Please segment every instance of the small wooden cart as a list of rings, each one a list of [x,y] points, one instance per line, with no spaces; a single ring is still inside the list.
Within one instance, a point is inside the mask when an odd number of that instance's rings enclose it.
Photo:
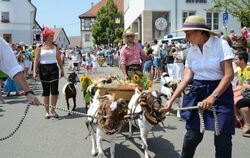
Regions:
[[[101,95],[112,94],[110,95],[115,94],[115,96],[118,100],[118,98],[122,98],[126,100],[126,101],[130,101],[130,100],[135,92],[135,88],[136,88],[135,86],[125,85],[120,84],[116,85],[110,84],[106,84],[108,85],[98,86],[100,87],[95,87],[96,89],[100,89],[100,95],[103,96]]]

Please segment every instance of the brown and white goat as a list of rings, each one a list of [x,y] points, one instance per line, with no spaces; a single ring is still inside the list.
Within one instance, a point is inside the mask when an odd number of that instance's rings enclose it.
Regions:
[[[97,153],[99,157],[104,157],[104,154],[102,146],[102,140],[106,140],[110,141],[110,150],[111,158],[114,158],[115,152],[115,139],[117,134],[120,130],[123,125],[124,121],[124,117],[127,113],[127,105],[124,99],[119,99],[116,101],[113,99],[115,98],[110,95],[106,95],[101,97],[99,96],[100,90],[98,89],[95,93],[92,103],[91,103],[88,111],[87,114],[92,116],[95,118],[88,118],[87,123],[88,127],[93,129],[90,129],[92,142],[92,148],[91,153],[94,157]],[[96,133],[93,132],[96,131]]]
[[[144,149],[145,158],[149,158],[148,150],[147,137],[149,132],[152,128],[153,126],[158,124],[159,123],[165,119],[163,118],[165,118],[163,114],[159,112],[162,106],[161,103],[162,103],[161,98],[162,94],[159,93],[154,91],[154,92],[147,91],[142,93],[137,89],[136,89],[134,94],[131,99],[128,105],[128,112],[131,114],[138,113],[142,113],[141,117],[142,118],[138,119],[138,122],[142,144],[142,148]],[[133,120],[129,120],[129,137],[132,137],[132,126]]]

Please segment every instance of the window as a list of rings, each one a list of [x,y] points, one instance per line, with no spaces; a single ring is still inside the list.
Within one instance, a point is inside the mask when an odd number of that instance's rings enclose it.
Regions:
[[[210,28],[212,30],[218,30],[219,28],[219,13],[215,12],[207,12],[206,15],[207,24],[208,28]]]
[[[219,13],[214,13],[213,16],[213,28],[214,30],[218,30],[219,28]]]
[[[81,22],[82,30],[90,30],[91,26],[91,25],[94,21],[96,19],[91,18],[93,19],[82,19]]]
[[[84,24],[85,31],[86,30],[90,30],[91,22],[91,20],[89,19],[85,19]]]
[[[9,12],[2,12],[1,15],[2,19],[1,17],[1,22],[5,23],[9,23]]]
[[[186,3],[207,3],[207,0],[186,0]]]
[[[183,23],[184,23],[187,17],[193,15],[195,15],[195,11],[184,11],[183,14]]]
[[[41,40],[41,36],[42,35],[38,34],[33,35],[36,37],[34,37],[35,39],[34,40],[36,41],[40,41]]]
[[[6,42],[11,43],[12,43],[12,38],[11,34],[3,34],[3,38]]]
[[[90,34],[85,34],[85,42],[90,42]]]
[[[82,26],[81,30],[84,30],[84,19],[81,19],[81,28]]]

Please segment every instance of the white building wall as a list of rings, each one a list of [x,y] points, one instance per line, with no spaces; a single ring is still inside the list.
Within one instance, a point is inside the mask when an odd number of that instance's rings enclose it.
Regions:
[[[125,30],[129,28],[128,27],[132,24],[135,19],[141,15],[144,9],[145,1],[146,0],[124,0],[125,7],[124,22],[124,28]]]
[[[0,36],[3,36],[3,34],[11,34],[12,36],[12,43],[15,43],[24,42],[28,44],[32,44],[33,40],[33,35],[32,28],[34,24],[35,8],[26,0],[12,0],[8,1],[0,1],[0,15],[2,11],[3,12],[9,12],[9,15],[10,23],[2,23],[0,19]]]
[[[93,37],[91,31],[82,31],[81,34],[82,40],[81,38],[82,42],[82,47],[93,47]],[[85,39],[85,35],[88,34],[90,35],[90,41],[86,41]]]
[[[198,15],[203,16],[205,19],[206,17],[206,13],[209,11],[207,10],[213,8],[214,4],[213,5],[213,0],[207,0],[207,3],[187,3],[183,0],[184,1],[177,1],[179,2],[177,7],[178,11],[177,17],[178,17],[177,25],[176,29],[175,27],[171,27],[172,32],[173,31],[177,29],[182,28],[183,25],[182,20],[182,15],[183,11],[195,11],[197,16]],[[241,27],[240,21],[239,23],[236,18],[231,15],[229,15],[228,27],[229,29],[234,28],[237,34],[238,32],[239,34]],[[221,11],[219,15],[219,29],[213,31],[222,31],[224,32],[225,30],[223,26],[223,12],[225,11]],[[181,36],[185,34],[183,32],[179,32],[175,34],[177,35],[175,36]]]
[[[176,30],[177,29],[182,28],[183,25],[182,16],[183,11],[195,11],[197,16],[198,15],[202,16],[206,18],[206,14],[207,10],[212,8],[214,5],[211,0],[207,0],[207,3],[188,3],[187,4],[185,0],[125,0],[124,4],[129,5],[127,8],[127,11],[125,7],[124,24],[125,29],[126,29],[142,14],[143,10],[151,11],[155,12],[156,11],[164,11],[169,12],[170,18],[170,22],[169,24],[170,28],[170,32],[172,32]],[[240,27],[241,29],[240,23],[237,21],[238,20],[230,15],[229,14],[228,29],[234,28],[237,34],[238,32],[239,34]],[[222,11],[219,16],[219,29],[215,31],[224,31],[222,14],[224,13]],[[185,34],[183,32],[179,32],[177,33],[173,33],[173,35],[177,36],[181,36]],[[177,1],[177,5],[176,7],[176,3]]]

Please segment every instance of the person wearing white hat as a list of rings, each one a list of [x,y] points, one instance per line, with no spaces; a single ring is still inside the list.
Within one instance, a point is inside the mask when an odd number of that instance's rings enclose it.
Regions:
[[[142,70],[141,59],[146,59],[150,58],[146,56],[144,52],[141,48],[140,44],[134,42],[135,38],[135,33],[130,29],[129,29],[124,32],[123,36],[125,40],[126,45],[125,45],[121,48],[120,55],[120,62],[124,79],[133,79],[131,78],[135,75],[133,74],[142,75]]]
[[[177,31],[184,31],[186,35],[186,39],[193,45],[188,50],[183,79],[172,96],[165,105],[166,106],[159,111],[166,112],[170,111],[174,100],[180,95],[190,82],[192,82],[192,86],[190,92],[184,95],[183,102],[184,107],[194,106],[199,104],[200,108],[204,111],[204,122],[206,130],[215,130],[214,121],[215,119],[212,111],[205,110],[213,106],[215,107],[217,116],[220,134],[214,136],[215,154],[216,158],[232,158],[232,137],[235,133],[234,121],[233,98],[233,94],[231,82],[234,76],[232,64],[232,60],[234,57],[233,53],[227,42],[223,42],[217,37],[212,35],[216,35],[216,33],[212,32],[207,26],[204,18],[200,16],[189,16],[185,21],[182,29]],[[186,132],[184,139],[181,157],[184,158],[190,158],[194,157],[196,148],[203,139],[203,133],[200,132],[200,120],[197,110],[187,110],[182,112],[182,116],[186,121]]]

